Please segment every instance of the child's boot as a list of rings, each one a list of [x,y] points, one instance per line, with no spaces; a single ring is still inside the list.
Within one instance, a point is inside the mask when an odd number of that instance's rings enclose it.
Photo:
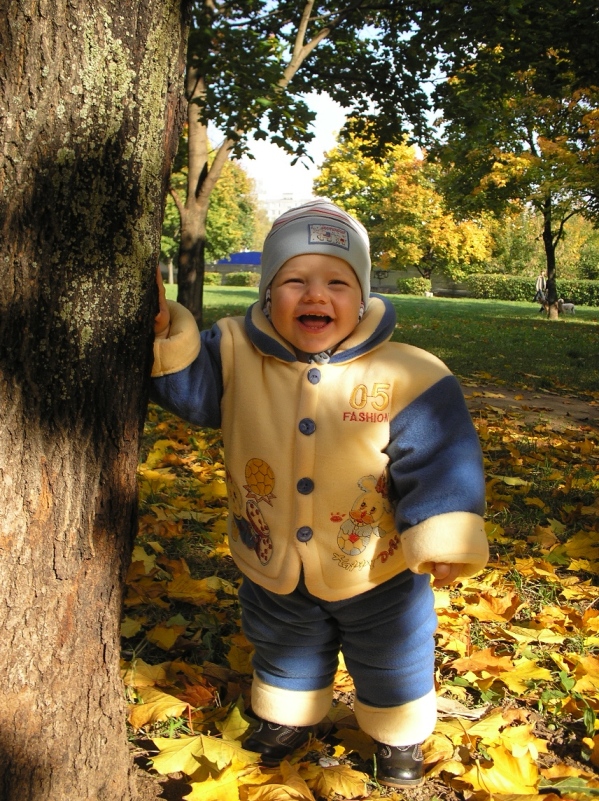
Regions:
[[[378,742],[376,756],[376,780],[382,785],[399,788],[415,787],[424,784],[424,768],[421,744],[405,746],[392,746]]]
[[[259,725],[246,739],[243,744],[243,749],[260,753],[262,757],[262,763],[267,766],[275,766],[309,740],[313,730],[312,726],[286,726],[259,719]]]

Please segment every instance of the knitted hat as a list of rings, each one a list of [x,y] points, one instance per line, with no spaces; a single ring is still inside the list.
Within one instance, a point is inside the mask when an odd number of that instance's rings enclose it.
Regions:
[[[361,223],[327,199],[318,198],[286,212],[276,219],[264,243],[261,261],[261,278],[259,288],[259,297],[260,307],[264,306],[267,290],[279,270],[287,260],[297,255],[314,253],[335,256],[344,260],[352,267],[361,285],[363,301],[367,305],[370,294],[370,272],[371,266],[368,235]]]

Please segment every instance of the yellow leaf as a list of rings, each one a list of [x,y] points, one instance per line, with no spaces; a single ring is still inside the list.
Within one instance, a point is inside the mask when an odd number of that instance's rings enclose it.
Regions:
[[[502,729],[508,725],[508,721],[503,717],[502,709],[496,709],[481,720],[475,723],[468,731],[468,737],[479,737],[487,744],[499,744],[501,739],[500,733]]]
[[[219,737],[214,737],[206,735],[201,735],[203,744],[205,758],[216,766],[219,770],[234,762],[239,765],[244,767],[257,761],[257,756],[251,752],[244,750],[239,742],[235,740],[226,740]]]
[[[463,610],[464,613],[481,621],[490,621],[505,622],[510,620],[516,613],[521,605],[521,601],[517,593],[506,593],[499,597],[485,593],[480,595],[478,603],[466,605]]]
[[[515,663],[515,667],[509,672],[501,673],[497,678],[505,684],[509,688],[511,692],[517,695],[524,693],[528,688],[527,681],[547,681],[551,679],[551,673],[548,669],[540,667],[533,660],[529,660],[523,657]]]
[[[167,594],[169,598],[197,605],[209,604],[215,602],[216,598],[215,591],[210,587],[205,579],[194,579],[190,576],[186,574],[182,574],[174,578],[174,580],[167,583]]]
[[[506,727],[501,734],[501,742],[511,752],[514,757],[524,757],[527,753],[537,763],[539,753],[548,753],[547,741],[533,735],[534,724],[526,724],[526,725]]]
[[[217,721],[216,725],[225,740],[240,740],[246,733],[250,725],[248,721],[243,716],[240,709],[241,703],[241,698],[227,716],[224,721]]]
[[[166,666],[170,663],[165,663],[151,666],[139,658],[123,665],[122,678],[125,686],[136,688],[151,687],[157,684],[166,684],[167,680]]]
[[[309,765],[304,771],[303,767],[300,772],[315,795],[330,799],[334,793],[348,799],[352,799],[365,796],[367,783],[370,779],[368,775],[352,769],[346,765],[337,765],[324,768],[316,765]]]
[[[176,717],[180,715],[188,708],[188,704],[180,701],[172,696],[153,688],[145,688],[138,691],[144,703],[140,704],[130,705],[128,719],[132,726],[137,729],[141,728],[149,723],[153,723],[166,720],[170,717]]]
[[[141,545],[136,545],[133,550],[131,558],[131,564],[138,562],[143,563],[144,569],[144,574],[147,575],[156,567],[156,554],[148,554]]]
[[[452,759],[454,752],[454,746],[450,739],[446,737],[435,733],[427,739],[423,745],[423,749],[425,764],[433,764],[444,760],[448,760]]]
[[[257,773],[256,768],[251,771],[240,771],[237,766],[232,766],[227,768],[215,779],[209,777],[203,781],[199,782],[191,782],[192,791],[184,797],[185,801],[239,801],[239,793],[238,789],[242,776],[248,773],[253,772]]]
[[[125,638],[129,638],[134,636],[139,632],[143,625],[138,621],[127,616],[121,621],[121,637]]]
[[[544,628],[540,630],[515,626],[512,626],[504,631],[506,635],[511,637],[518,642],[523,643],[532,643],[559,644],[564,643],[565,637],[549,629]]]
[[[531,483],[517,477],[501,475],[490,476],[490,477],[501,481],[505,484],[509,486],[529,486]]]
[[[139,471],[142,478],[153,484],[161,485],[175,481],[177,477],[169,468],[162,468],[154,470],[148,469],[143,465],[139,465]]]
[[[474,652],[471,656],[456,659],[450,665],[459,673],[470,671],[477,673],[485,671],[492,675],[497,675],[502,672],[511,669],[512,665],[512,659],[508,656],[497,657],[493,648],[488,648],[483,650]]]
[[[461,776],[461,781],[471,784],[475,791],[481,790],[491,794],[515,794],[522,795],[535,794],[538,781],[538,769],[528,753],[525,757],[516,758],[503,747],[489,747],[488,752],[493,761],[492,766],[476,765]]]
[[[545,509],[546,507],[545,502],[538,498],[529,496],[524,498],[524,504],[531,506],[535,506],[541,509]],[[549,507],[546,508],[549,510]]]
[[[338,729],[335,736],[340,740],[346,754],[357,752],[363,760],[367,760],[374,754],[375,748],[374,740],[359,729],[351,728]]]
[[[207,484],[200,485],[199,489],[201,496],[207,500],[211,499],[226,498],[228,493],[226,483],[223,479],[215,479]]]
[[[147,632],[146,636],[149,641],[162,649],[167,651],[173,647],[179,636],[183,634],[186,630],[186,625],[177,625],[169,626],[165,624],[158,624]]]
[[[247,787],[247,801],[315,801],[314,797],[305,781],[299,774],[295,766],[286,761],[282,761],[280,768],[280,774],[276,774],[269,781],[257,786],[249,786],[244,782]]]
[[[354,713],[345,703],[340,702],[334,706],[331,706],[327,715],[327,720],[329,720],[336,725],[336,728],[340,728],[345,723],[347,724],[353,721],[354,726],[357,726]]]
[[[178,738],[153,738],[154,745],[159,749],[160,753],[152,758],[152,766],[160,775],[182,772],[189,776],[193,775],[198,768],[198,757],[203,754],[202,736],[182,736]]]

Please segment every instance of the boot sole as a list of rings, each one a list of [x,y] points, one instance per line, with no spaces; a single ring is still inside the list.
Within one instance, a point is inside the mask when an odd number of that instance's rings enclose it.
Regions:
[[[416,779],[396,779],[377,777],[378,784],[385,786],[396,788],[411,788],[423,786],[425,780],[424,777]]]

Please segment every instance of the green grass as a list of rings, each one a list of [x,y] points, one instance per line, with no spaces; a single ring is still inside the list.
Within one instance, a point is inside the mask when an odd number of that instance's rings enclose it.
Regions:
[[[438,355],[458,377],[502,384],[507,386],[560,392],[584,396],[599,392],[599,307],[578,307],[575,315],[565,315],[555,322],[550,322],[538,312],[538,304],[457,298],[432,298],[392,295],[388,297],[397,309],[397,328],[392,339],[421,347]],[[248,306],[257,299],[257,288],[205,286],[205,323],[207,327],[221,317],[244,314]],[[167,296],[175,298],[176,286],[167,286]]]

